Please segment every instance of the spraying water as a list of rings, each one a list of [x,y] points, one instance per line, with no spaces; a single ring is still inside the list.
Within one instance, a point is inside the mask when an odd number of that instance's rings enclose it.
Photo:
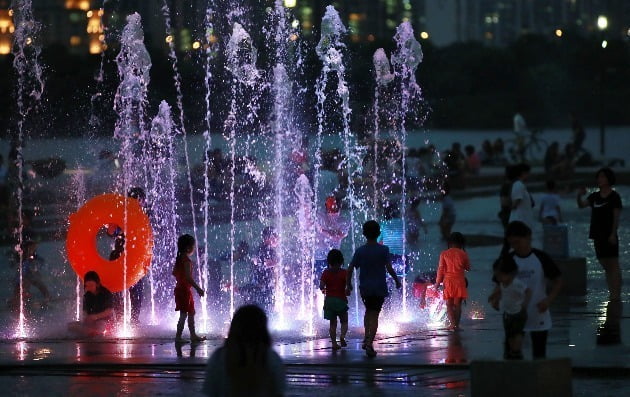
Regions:
[[[23,149],[25,138],[25,123],[29,115],[40,103],[44,88],[43,68],[39,61],[41,51],[40,38],[41,24],[34,19],[31,0],[15,0],[12,2],[13,18],[15,27],[13,47],[12,51],[14,58],[13,65],[18,75],[17,94],[18,119],[16,140],[11,143],[15,158],[10,159],[16,163],[16,175],[9,174],[9,182],[16,193],[18,223],[16,232],[17,242],[16,249],[19,259],[19,315],[16,335],[20,338],[27,337],[27,327],[24,312],[24,293],[23,272],[24,254],[22,249],[24,241],[23,199],[24,181],[23,177],[24,169]]]

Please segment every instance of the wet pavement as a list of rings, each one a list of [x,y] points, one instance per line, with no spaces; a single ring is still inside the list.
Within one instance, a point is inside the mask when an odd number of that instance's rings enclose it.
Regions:
[[[304,396],[316,393],[320,396],[340,396],[350,393],[357,396],[394,396],[411,395],[434,396],[470,396],[470,362],[480,359],[501,359],[502,329],[499,314],[490,312],[482,319],[464,319],[462,330],[455,332],[442,329],[432,329],[413,323],[404,324],[393,330],[384,325],[385,332],[380,334],[376,346],[379,355],[373,359],[367,358],[360,346],[361,329],[351,328],[348,348],[334,354],[327,339],[323,337],[310,338],[276,334],[274,347],[287,365],[288,396]],[[218,336],[196,345],[177,345],[168,338],[145,338],[88,340],[52,339],[28,340],[4,340],[0,345],[0,386],[5,396],[83,395],[110,396],[158,395],[163,396],[198,395],[203,381],[205,362],[214,349],[223,342]],[[620,396],[630,391],[630,348],[624,344],[630,339],[630,317],[624,315],[615,307],[596,308],[580,298],[561,298],[554,307],[554,327],[550,333],[548,352],[549,358],[566,357],[572,360],[574,396]],[[529,346],[526,342],[525,355],[529,356]]]

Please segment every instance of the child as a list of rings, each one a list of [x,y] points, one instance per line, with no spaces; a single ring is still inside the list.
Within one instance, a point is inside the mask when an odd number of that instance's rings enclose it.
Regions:
[[[202,392],[209,396],[284,396],[286,390],[285,369],[281,359],[273,349],[271,343],[271,339],[267,326],[267,317],[262,309],[254,305],[247,305],[241,307],[234,313],[227,338],[222,346],[214,351],[208,361]]]
[[[560,199],[557,193],[556,188],[555,181],[551,180],[546,181],[547,193],[542,198],[540,204],[539,217],[542,223],[548,225],[556,225],[562,222],[560,203]]]
[[[346,296],[350,295],[352,288],[351,282],[354,269],[360,269],[359,276],[359,288],[362,300],[366,309],[364,317],[365,337],[362,346],[368,357],[375,357],[377,353],[372,346],[378,327],[378,319],[385,297],[389,295],[386,280],[386,271],[395,281],[397,289],[401,288],[401,283],[392,266],[390,260],[389,248],[376,242],[380,234],[380,226],[374,219],[363,224],[363,233],[367,241],[364,245],[356,249],[349,267],[346,280]]]
[[[503,310],[503,324],[505,332],[505,345],[504,358],[509,359],[523,359],[522,348],[523,331],[527,318],[527,306],[531,297],[531,290],[522,281],[517,278],[518,268],[515,261],[511,256],[505,255],[499,259],[495,266],[495,277],[498,282],[500,290],[500,305],[494,308]]]
[[[324,318],[330,321],[329,333],[331,338],[333,352],[347,346],[345,339],[346,334],[348,330],[348,305],[345,290],[347,271],[341,268],[344,260],[343,255],[339,249],[333,249],[328,252],[327,258],[328,268],[323,271],[321,278],[319,287],[325,295],[324,308]],[[336,336],[337,317],[339,317],[341,325],[340,343],[338,344],[336,340]]]
[[[195,240],[191,235],[185,234],[178,238],[178,250],[176,258],[176,262],[172,273],[175,277],[177,282],[174,291],[176,307],[175,310],[180,312],[180,316],[177,325],[176,342],[183,342],[182,335],[184,324],[188,316],[188,326],[190,334],[191,342],[198,342],[207,339],[197,335],[195,331],[194,315],[195,313],[194,302],[191,290],[193,286],[199,295],[204,297],[204,292],[192,278],[192,262],[189,256],[194,252],[195,244]]]
[[[275,269],[279,259],[276,249],[278,245],[278,235],[273,227],[265,227],[262,232],[262,243],[258,248],[257,260],[254,264],[252,276],[254,287],[254,299],[259,303],[261,307],[269,309],[273,307],[274,302],[273,289],[275,285]]]
[[[450,324],[449,329],[455,330],[459,329],[462,301],[467,298],[467,283],[464,271],[470,271],[470,263],[468,255],[464,250],[465,242],[464,236],[458,232],[453,232],[448,239],[448,249],[444,251],[440,254],[436,283],[436,289],[442,282],[444,285],[443,298],[446,302],[447,308],[447,314]]]
[[[560,271],[549,255],[537,249],[532,248],[531,241],[532,235],[531,230],[524,222],[514,221],[507,226],[506,237],[513,251],[510,255],[514,260],[518,268],[517,278],[527,285],[531,292],[531,298],[527,306],[527,320],[523,331],[530,332],[532,344],[533,358],[538,359],[546,357],[546,348],[548,331],[551,327],[551,319],[549,307],[560,291],[562,284]],[[500,285],[497,285],[489,300],[496,308],[501,297]],[[547,294],[547,281],[550,281],[550,288]]]

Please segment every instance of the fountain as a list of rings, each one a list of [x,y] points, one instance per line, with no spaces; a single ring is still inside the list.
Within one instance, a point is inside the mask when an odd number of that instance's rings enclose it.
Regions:
[[[143,310],[150,332],[170,334],[175,324],[172,308],[172,274],[177,236],[191,231],[197,240],[196,278],[208,294],[201,299],[199,331],[221,334],[237,305],[260,298],[246,293],[251,286],[249,268],[256,265],[256,253],[241,247],[242,239],[256,248],[262,228],[272,226],[278,235],[277,258],[273,270],[274,303],[267,308],[274,329],[314,336],[320,324],[314,250],[318,227],[317,204],[322,193],[321,179],[324,141],[336,140],[343,154],[337,170],[343,175],[345,188],[338,191],[350,219],[346,258],[355,250],[361,222],[377,217],[381,199],[400,200],[403,220],[406,200],[405,159],[402,155],[402,174],[394,176],[403,189],[399,196],[380,188],[380,181],[393,178],[378,168],[379,132],[393,126],[391,133],[405,152],[408,120],[421,94],[414,75],[423,55],[408,23],[400,25],[395,38],[397,47],[390,60],[381,48],[374,55],[375,84],[373,114],[373,167],[370,186],[357,184],[368,148],[361,146],[350,126],[351,90],[346,80],[346,29],[334,7],[328,6],[321,25],[321,37],[314,49],[322,65],[315,89],[317,118],[315,140],[311,143],[300,119],[301,96],[311,94],[301,79],[304,57],[299,28],[281,0],[277,0],[268,11],[266,64],[259,60],[255,41],[247,29],[246,13],[232,12],[225,17],[231,32],[215,32],[221,17],[209,7],[204,20],[205,41],[204,78],[205,126],[201,134],[187,133],[181,79],[173,40],[167,41],[177,99],[173,107],[163,100],[155,111],[149,103],[151,59],[145,46],[140,15],[130,14],[120,37],[120,51],[116,58],[120,80],[113,106],[119,116],[113,133],[122,170],[104,182],[110,189],[126,196],[131,187],[141,187],[146,193],[145,211],[149,216],[154,235],[153,260],[147,274],[148,283]],[[17,85],[25,88],[34,81],[41,82],[41,67],[28,62],[38,53],[16,44],[16,70],[23,72]],[[223,113],[210,110],[219,107],[211,91],[215,79],[224,75],[228,89]],[[84,180],[77,176],[70,190],[75,190],[72,213],[90,197]],[[124,293],[124,316],[119,336],[132,336],[128,296]],[[218,178],[210,175],[217,160],[211,152],[221,149],[227,151],[227,159],[220,157],[221,173]],[[164,0],[163,11],[167,36],[172,35],[171,10]],[[18,140],[23,140],[21,128],[29,109],[19,95],[20,122]],[[71,316],[78,319],[82,284],[76,278],[76,307]],[[403,289],[400,318],[409,319],[406,287]],[[203,151],[201,167],[196,172],[190,154]],[[354,324],[359,325],[360,302],[354,293]],[[211,120],[223,116],[222,131],[213,131]],[[27,336],[22,309],[18,336]],[[383,108],[393,122],[382,126]],[[301,168],[312,155],[312,170]],[[34,38],[35,30],[15,37]],[[18,26],[36,26],[17,18]],[[103,79],[103,65],[96,78]],[[125,290],[129,287],[124,269]]]

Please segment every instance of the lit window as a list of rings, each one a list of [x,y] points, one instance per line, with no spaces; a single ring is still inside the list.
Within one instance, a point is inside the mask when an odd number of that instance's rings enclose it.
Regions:
[[[556,29],[555,31],[555,35],[558,37],[562,37],[563,33],[564,32],[560,29]]]
[[[284,6],[288,8],[292,8],[296,7],[297,3],[297,0],[284,0]]]
[[[70,39],[70,45],[73,46],[77,46],[81,44],[81,37],[77,36],[71,36]]]
[[[165,38],[165,42],[167,43],[171,43],[173,40],[173,36],[171,35],[167,35]]]
[[[429,33],[424,31],[420,33],[420,37],[425,40],[429,38]]]
[[[201,47],[201,43],[198,41],[194,41],[192,44],[192,48],[196,50],[200,48]]]

